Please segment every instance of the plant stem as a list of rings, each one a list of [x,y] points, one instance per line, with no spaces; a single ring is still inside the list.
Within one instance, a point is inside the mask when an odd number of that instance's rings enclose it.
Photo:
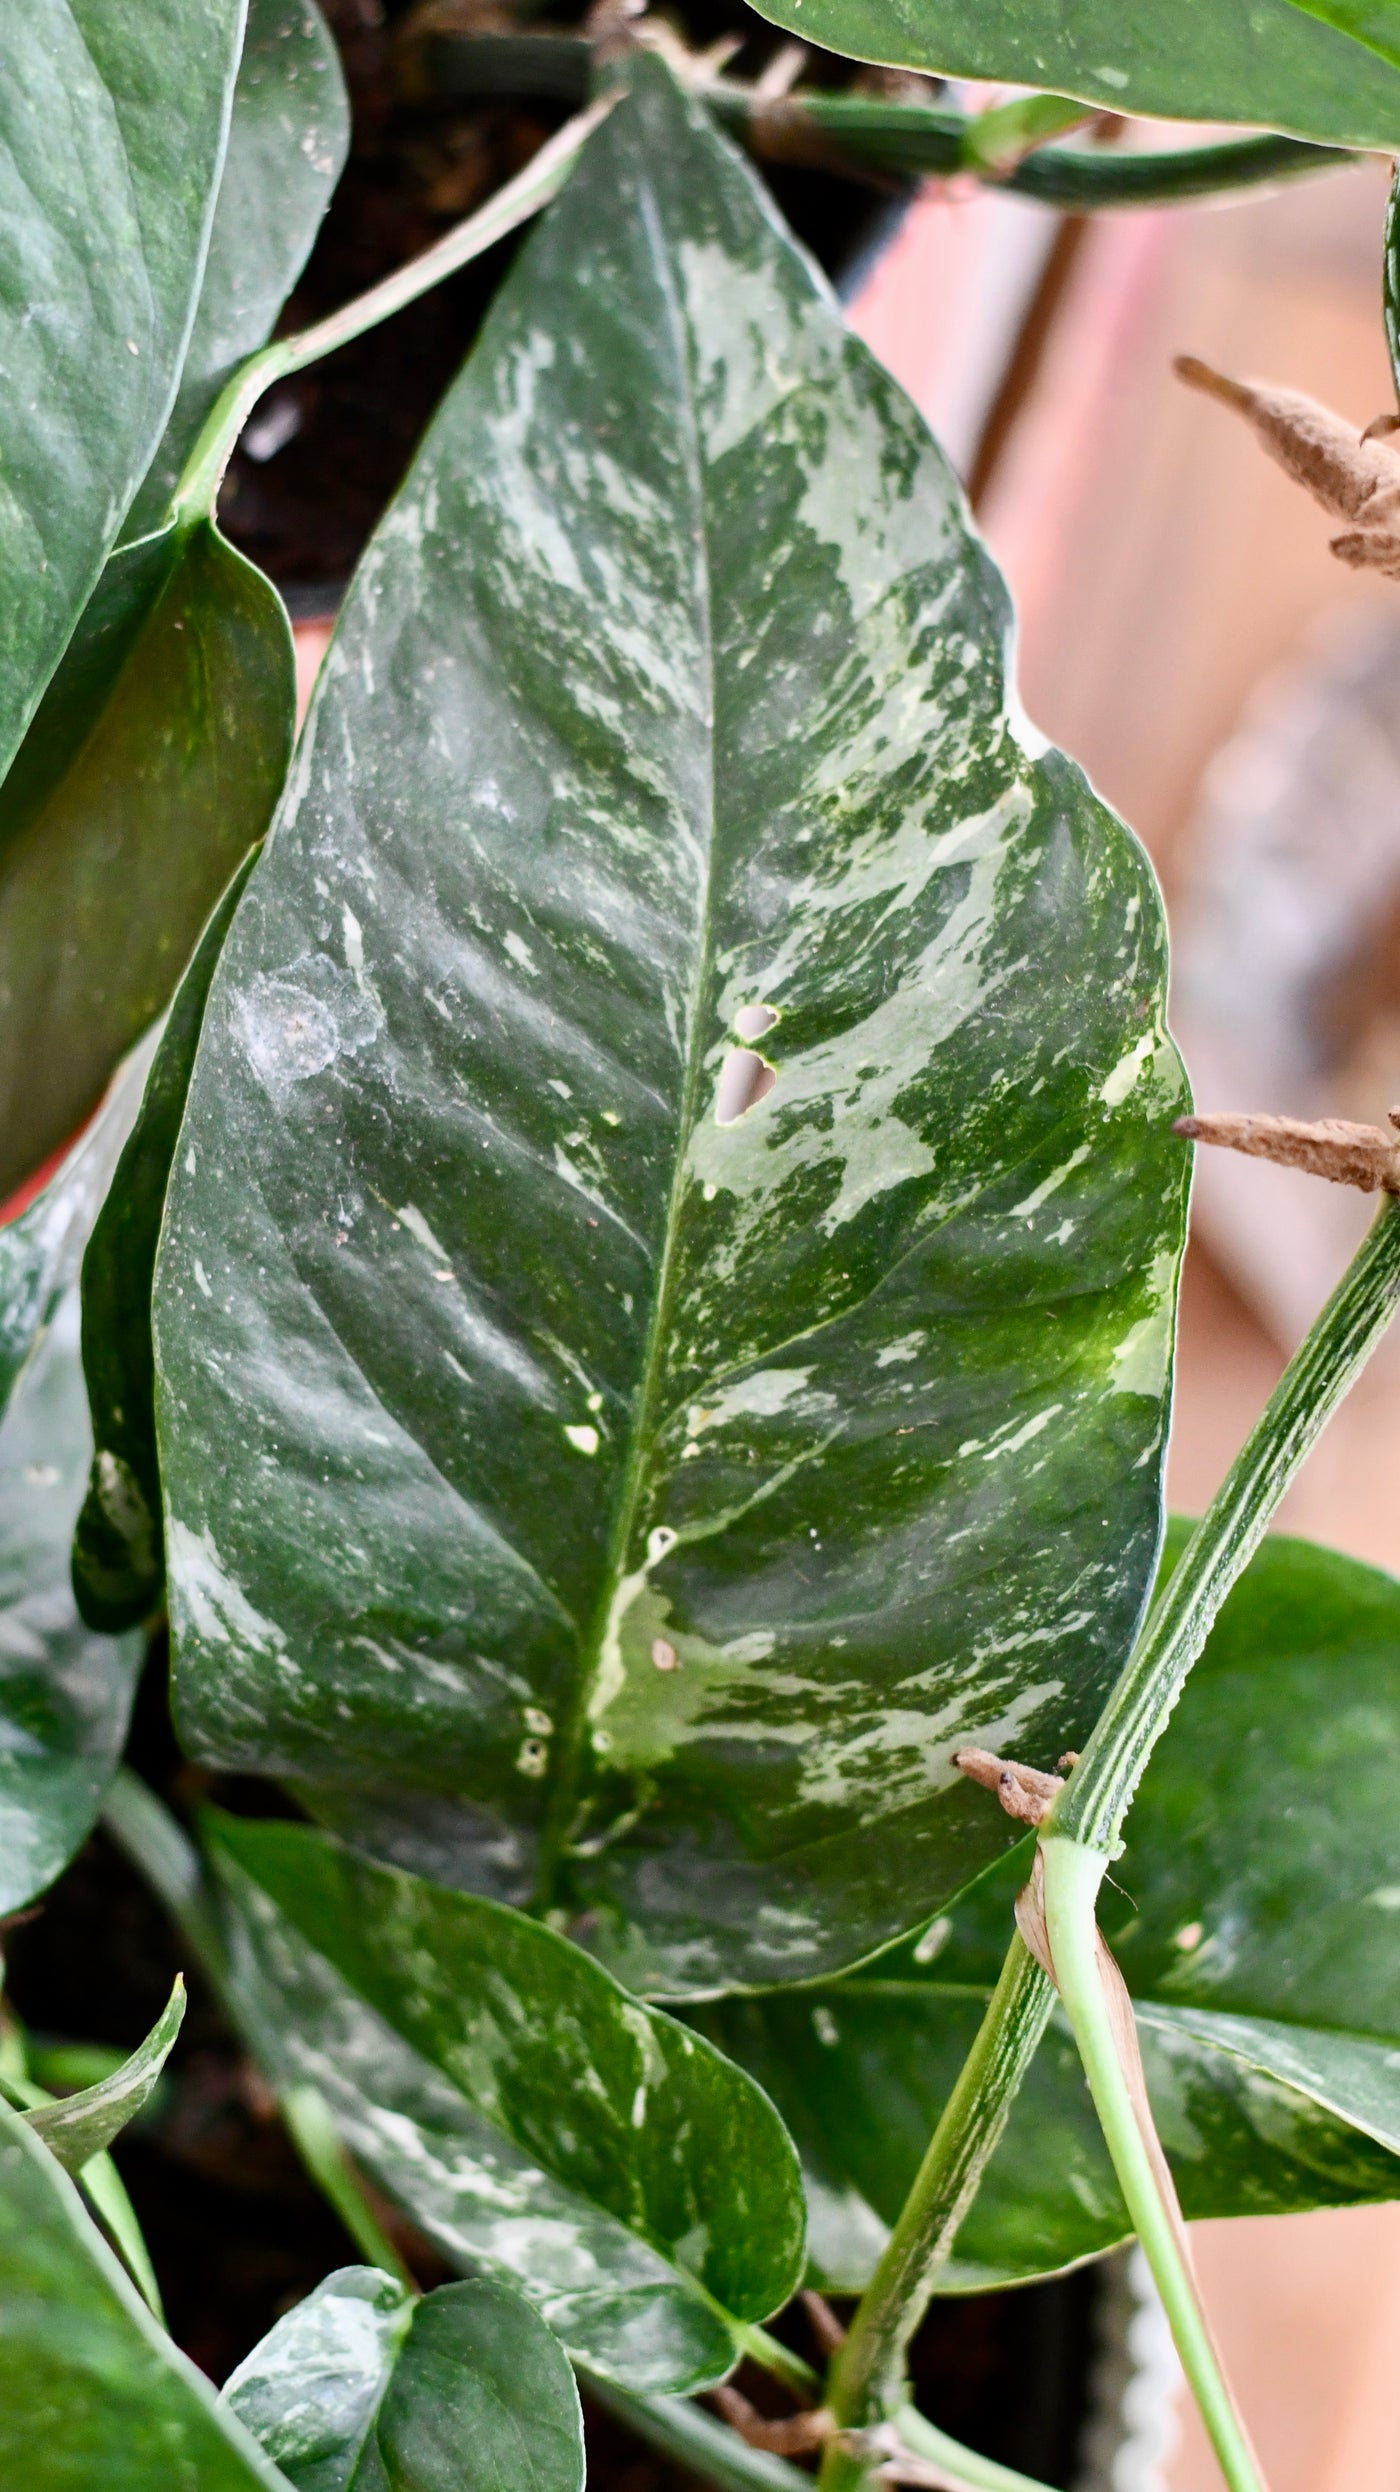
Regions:
[[[761,2327],[751,2323],[737,2323],[730,2319],[729,2324],[742,2352],[801,2397],[819,2398],[822,2390],[822,2378],[809,2364]]]
[[[1400,1201],[1387,1197],[1350,1267],[1289,1366],[1150,1615],[1053,1813],[1047,1830],[1111,1858],[1116,1856],[1124,1817],[1151,1754],[1223,1602],[1253,1553],[1286,1490],[1385,1331],[1400,1301]]]
[[[609,96],[586,108],[556,133],[510,183],[429,249],[358,298],[304,331],[270,343],[242,365],[219,397],[191,453],[172,500],[170,518],[186,526],[212,515],[227,462],[255,405],[269,387],[366,333],[480,255],[548,204],[561,189],[585,143],[617,99]]]
[[[642,2395],[626,2391],[585,2371],[581,2376],[591,2399],[613,2414],[657,2450],[725,2492],[812,2492],[812,2476],[777,2456],[752,2448],[698,2405],[680,2397]]]
[[[136,1774],[122,1766],[111,1785],[102,1812],[103,1825],[168,1910],[236,2026],[238,2017],[230,1993],[227,1953],[204,1867],[196,1848],[172,1814]],[[348,2234],[367,2259],[412,2287],[415,2283],[363,2193],[358,2173],[340,2142],[329,2108],[314,2087],[291,2087],[279,2094],[279,2110],[304,2165],[340,2218]]]
[[[970,2450],[929,2423],[916,2409],[907,2405],[899,2409],[892,2418],[899,2438],[913,2454],[925,2457],[967,2485],[977,2487],[977,2492],[1047,2492],[1037,2481]]]
[[[832,2371],[827,2400],[840,2426],[857,2428],[887,2415],[904,2401],[904,2355],[986,2166],[1004,2130],[1011,2105],[1044,2030],[1053,2002],[1053,1989],[1017,1934],[1013,1939],[979,2032],[933,2135],[918,2174]],[[839,2483],[851,2467],[843,2453],[833,2452],[823,2471],[823,2483]]]
[[[1164,2198],[1114,2038],[1113,2022],[1100,1975],[1095,1903],[1106,1865],[1105,1856],[1060,1836],[1042,1841],[1046,1925],[1060,1993],[1080,2051],[1094,2104],[1133,2225],[1157,2284],[1187,2376],[1231,2492],[1263,2492],[1256,2462],[1222,2375],[1179,2231],[1180,2218]]]
[[[343,2227],[370,2264],[394,2276],[401,2284],[416,2292],[417,2283],[368,2203],[353,2166],[344,2149],[329,2106],[314,2085],[288,2087],[278,2098],[283,2120],[306,2169],[341,2220]]]
[[[1229,193],[1355,161],[1353,152],[1270,133],[1194,147],[1135,152],[1039,146],[1010,167],[983,161],[989,130],[976,137],[977,120],[945,107],[811,89],[767,103],[742,81],[693,76],[692,87],[701,103],[759,155],[904,180],[961,172],[1051,206],[1079,213],[1130,207]],[[429,90],[448,96],[538,96],[573,102],[587,95],[593,47],[586,37],[530,33],[436,36],[424,47],[423,64]],[[1063,99],[1036,96],[1007,109],[1033,121],[1038,112],[1051,120]],[[1092,107],[1068,107],[1083,118]]]

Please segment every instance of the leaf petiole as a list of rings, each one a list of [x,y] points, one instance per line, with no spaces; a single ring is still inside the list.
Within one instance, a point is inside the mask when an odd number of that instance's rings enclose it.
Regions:
[[[1062,1837],[1050,1837],[1041,1843],[1045,1924],[1058,1987],[1082,2058],[1094,2105],[1133,2224],[1161,2295],[1181,2359],[1231,2492],[1263,2492],[1257,2461],[1223,2375],[1195,2279],[1174,2188],[1148,2112],[1129,2000],[1098,1933],[1095,1904],[1107,1863],[1102,1854]],[[1118,2016],[1108,1980],[1118,1986]]]
[[[267,389],[371,330],[479,256],[547,205],[562,187],[586,141],[617,99],[608,95],[575,116],[546,143],[515,178],[434,245],[374,287],[308,329],[270,343],[241,366],[223,390],[194,446],[170,504],[170,521],[185,527],[212,515],[227,464],[247,420]]]

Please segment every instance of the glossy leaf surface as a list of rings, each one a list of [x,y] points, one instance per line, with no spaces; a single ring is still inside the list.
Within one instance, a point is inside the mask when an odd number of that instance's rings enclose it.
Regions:
[[[286,2483],[235,2418],[217,2404],[213,2388],[154,2321],[84,2210],[74,2185],[21,2119],[0,2103],[0,2481],[35,2492],[146,2492],[178,2485],[181,2492],[286,2492]]]
[[[78,1306],[72,1291],[33,1357],[0,1424],[0,1914],[18,1909],[53,1881],[90,1832],[123,1746],[143,1646],[137,1636],[114,1638],[90,1632],[77,1615],[70,1580],[71,1537],[91,1458],[91,1437],[78,1348]]]
[[[1005,711],[1005,591],[967,527],[957,487],[910,406],[854,339],[741,163],[652,60],[524,251],[363,570],[327,662],[284,812],[249,886],[211,989],[157,1272],[157,1366],[180,1719],[196,1754],[296,1779],[324,1820],[434,1876],[556,1910],[635,1987],[676,1992],[808,1974],[855,1958],[960,1886],[1007,1841],[950,1767],[957,1737],[1008,1738],[1047,1762],[1090,1723],[1150,1581],[1184,1160],[1169,1130],[1181,1073],[1163,1026],[1159,904],[1141,852],[1060,755],[1030,758]],[[755,1040],[777,1081],[745,1114],[726,1119],[737,1041]]]
[[[1309,11],[1292,0],[857,0],[758,0],[759,14],[835,52],[931,72],[1053,89],[1121,113],[1253,125],[1365,148],[1392,149],[1400,138],[1400,72],[1358,36],[1362,16],[1390,16],[1382,1],[1367,12],[1346,2]]]
[[[1105,1887],[1100,1915],[1134,1995],[1153,2108],[1187,2217],[1256,2214],[1400,2195],[1400,1994],[1393,1920],[1400,1907],[1400,1833],[1393,1801],[1400,1764],[1400,1584],[1350,1560],[1282,1537],[1267,1541],[1228,1600],[1142,1784],[1115,1879],[1133,1903]],[[1007,1941],[1017,1869],[1001,1869],[951,1917],[847,1979],[803,1996],[733,2003],[701,2012],[701,2027],[772,2090],[805,2159],[813,2267],[830,2284],[863,2283],[970,2044]],[[945,2287],[957,2291],[1052,2271],[1122,2239],[1129,2226],[1067,2029],[1052,2025],[959,2240]]]
[[[4,1411],[28,1358],[70,1286],[76,1281],[93,1225],[138,1111],[155,1040],[153,1032],[119,1070],[94,1118],[45,1186],[17,1217],[0,1229],[0,1415]]]
[[[449,2284],[419,2301],[378,2270],[357,2267],[332,2276],[274,2328],[227,2384],[225,2396],[298,2492],[583,2492],[582,2420],[572,2372],[562,2346],[520,2294],[495,2282]]]
[[[0,776],[4,773],[89,595],[162,433],[183,361],[222,163],[244,19],[240,0],[27,0],[0,13],[0,222],[6,237],[6,284],[0,308],[0,429],[5,485],[0,501]]]
[[[265,830],[286,776],[294,723],[294,664],[286,612],[270,583],[206,523],[132,545],[112,559],[0,795],[0,1192],[17,1184],[82,1122],[118,1060],[165,1007],[208,914],[234,867]]]
[[[210,980],[253,860],[251,855],[238,870],[214,911],[172,1003],[136,1116],[85,1252],[82,1265],[83,1359],[95,1445],[90,1482],[75,1534],[72,1579],[87,1623],[110,1632],[136,1624],[150,1613],[164,1581],[150,1304],[155,1256],[168,1181]]]
[[[722,2375],[736,2358],[727,2318],[761,2320],[789,2296],[801,2268],[802,2214],[795,2159],[781,2124],[753,2082],[664,2014],[638,2005],[577,1947],[525,1917],[373,1863],[301,1827],[216,1819],[212,1852],[230,1900],[235,1995],[254,2044],[278,2083],[313,2083],[326,2098],[354,2155],[451,2256],[517,2281],[572,2352],[633,2387],[695,2387]]]
[[[142,2044],[114,2072],[76,2094],[25,2112],[28,2123],[69,2174],[76,2177],[93,2156],[103,2152],[149,2100],[181,2026],[186,2002],[183,1980],[177,1976],[168,2005]]]
[[[336,47],[314,0],[249,0],[247,30],[235,89],[228,143],[198,306],[175,402],[159,449],[123,528],[127,543],[159,525],[207,414],[233,371],[268,338],[305,262],[344,163],[349,137],[349,108]]]

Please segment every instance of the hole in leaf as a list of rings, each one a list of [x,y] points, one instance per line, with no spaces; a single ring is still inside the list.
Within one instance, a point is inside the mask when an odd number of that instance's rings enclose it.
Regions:
[[[733,1026],[738,1037],[743,1041],[752,1042],[760,1038],[777,1023],[779,1016],[777,1010],[766,1004],[759,1003],[743,1007],[734,1015]]]
[[[776,1072],[760,1055],[748,1048],[736,1048],[730,1052],[721,1070],[715,1105],[715,1121],[722,1126],[735,1124],[760,1100],[772,1090],[777,1079]]]

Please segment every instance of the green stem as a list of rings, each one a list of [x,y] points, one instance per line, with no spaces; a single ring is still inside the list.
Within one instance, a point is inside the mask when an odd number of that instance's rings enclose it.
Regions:
[[[752,2323],[737,2323],[730,2319],[729,2325],[742,2352],[801,2397],[820,2398],[823,2383],[820,2376],[809,2364],[761,2327]]]
[[[925,2457],[956,2478],[981,2492],[1047,2492],[1037,2481],[970,2450],[932,2425],[908,2404],[897,2411],[892,2419],[900,2440],[913,2454]]]
[[[255,405],[269,387],[366,333],[476,258],[548,204],[557,195],[589,136],[617,99],[605,98],[577,115],[539,150],[522,172],[437,243],[376,286],[310,328],[269,344],[240,367],[219,397],[193,449],[172,500],[170,519],[185,526],[212,515],[227,462]]]
[[[358,2176],[345,2152],[328,2103],[313,2085],[290,2086],[278,2097],[283,2120],[307,2171],[340,2218],[343,2227],[370,2264],[394,2276],[403,2285],[416,2293],[417,2283],[365,2198]]]
[[[1145,1767],[1224,1600],[1255,1550],[1278,1504],[1387,1328],[1400,1300],[1400,1203],[1388,1196],[1348,1271],[1289,1366],[1154,1608],[1054,1810],[1049,1829],[1107,1857],[1116,1857],[1124,1818]]]
[[[1099,1971],[1095,1903],[1106,1865],[1105,1857],[1061,1836],[1042,1841],[1046,1924],[1059,1990],[1079,2048],[1094,2104],[1134,2228],[1155,2278],[1185,2370],[1231,2492],[1263,2492],[1256,2462],[1224,2381],[1171,2209],[1164,2202],[1150,2152],[1114,2040],[1113,2024]]]
[[[812,2492],[812,2476],[769,2453],[753,2449],[700,2407],[681,2397],[637,2395],[585,2372],[581,2375],[590,2398],[622,2421],[651,2446],[723,2492]]]
[[[828,2402],[840,2425],[857,2428],[887,2415],[904,2401],[904,2355],[988,2162],[1003,2133],[1010,2108],[1044,2030],[1054,2000],[1052,1987],[1017,1935],[1013,1939],[979,2032],[933,2135],[918,2174],[832,2371]],[[825,2483],[840,2482],[850,2463],[835,2452],[822,2472]]]
[[[228,1955],[208,1879],[198,1851],[176,1819],[138,1776],[120,1767],[101,1811],[104,1826],[165,1906],[236,2025],[237,2015],[230,1989]],[[411,2286],[415,2283],[364,2196],[358,2176],[339,2139],[328,2107],[314,2087],[291,2087],[279,2093],[279,2107],[289,2133],[309,2173],[338,2214],[348,2234],[368,2260]]]
[[[960,171],[1048,206],[1079,213],[1142,206],[1221,194],[1310,173],[1355,160],[1351,152],[1274,134],[1148,152],[1039,146],[1010,167],[982,160],[996,125],[943,107],[812,90],[766,103],[741,81],[697,78],[694,92],[719,121],[752,146],[755,154],[840,168],[902,180]],[[569,103],[588,93],[592,48],[587,38],[533,33],[433,37],[423,48],[424,73],[429,90],[443,96],[539,96]],[[1003,109],[1027,122],[1084,116],[1092,108],[1038,95]]]
[[[109,1789],[102,1810],[103,1826],[164,1905],[214,1987],[224,1996],[227,1983],[227,1955],[201,1858],[183,1828],[140,1777],[126,1767],[120,1767]]]

